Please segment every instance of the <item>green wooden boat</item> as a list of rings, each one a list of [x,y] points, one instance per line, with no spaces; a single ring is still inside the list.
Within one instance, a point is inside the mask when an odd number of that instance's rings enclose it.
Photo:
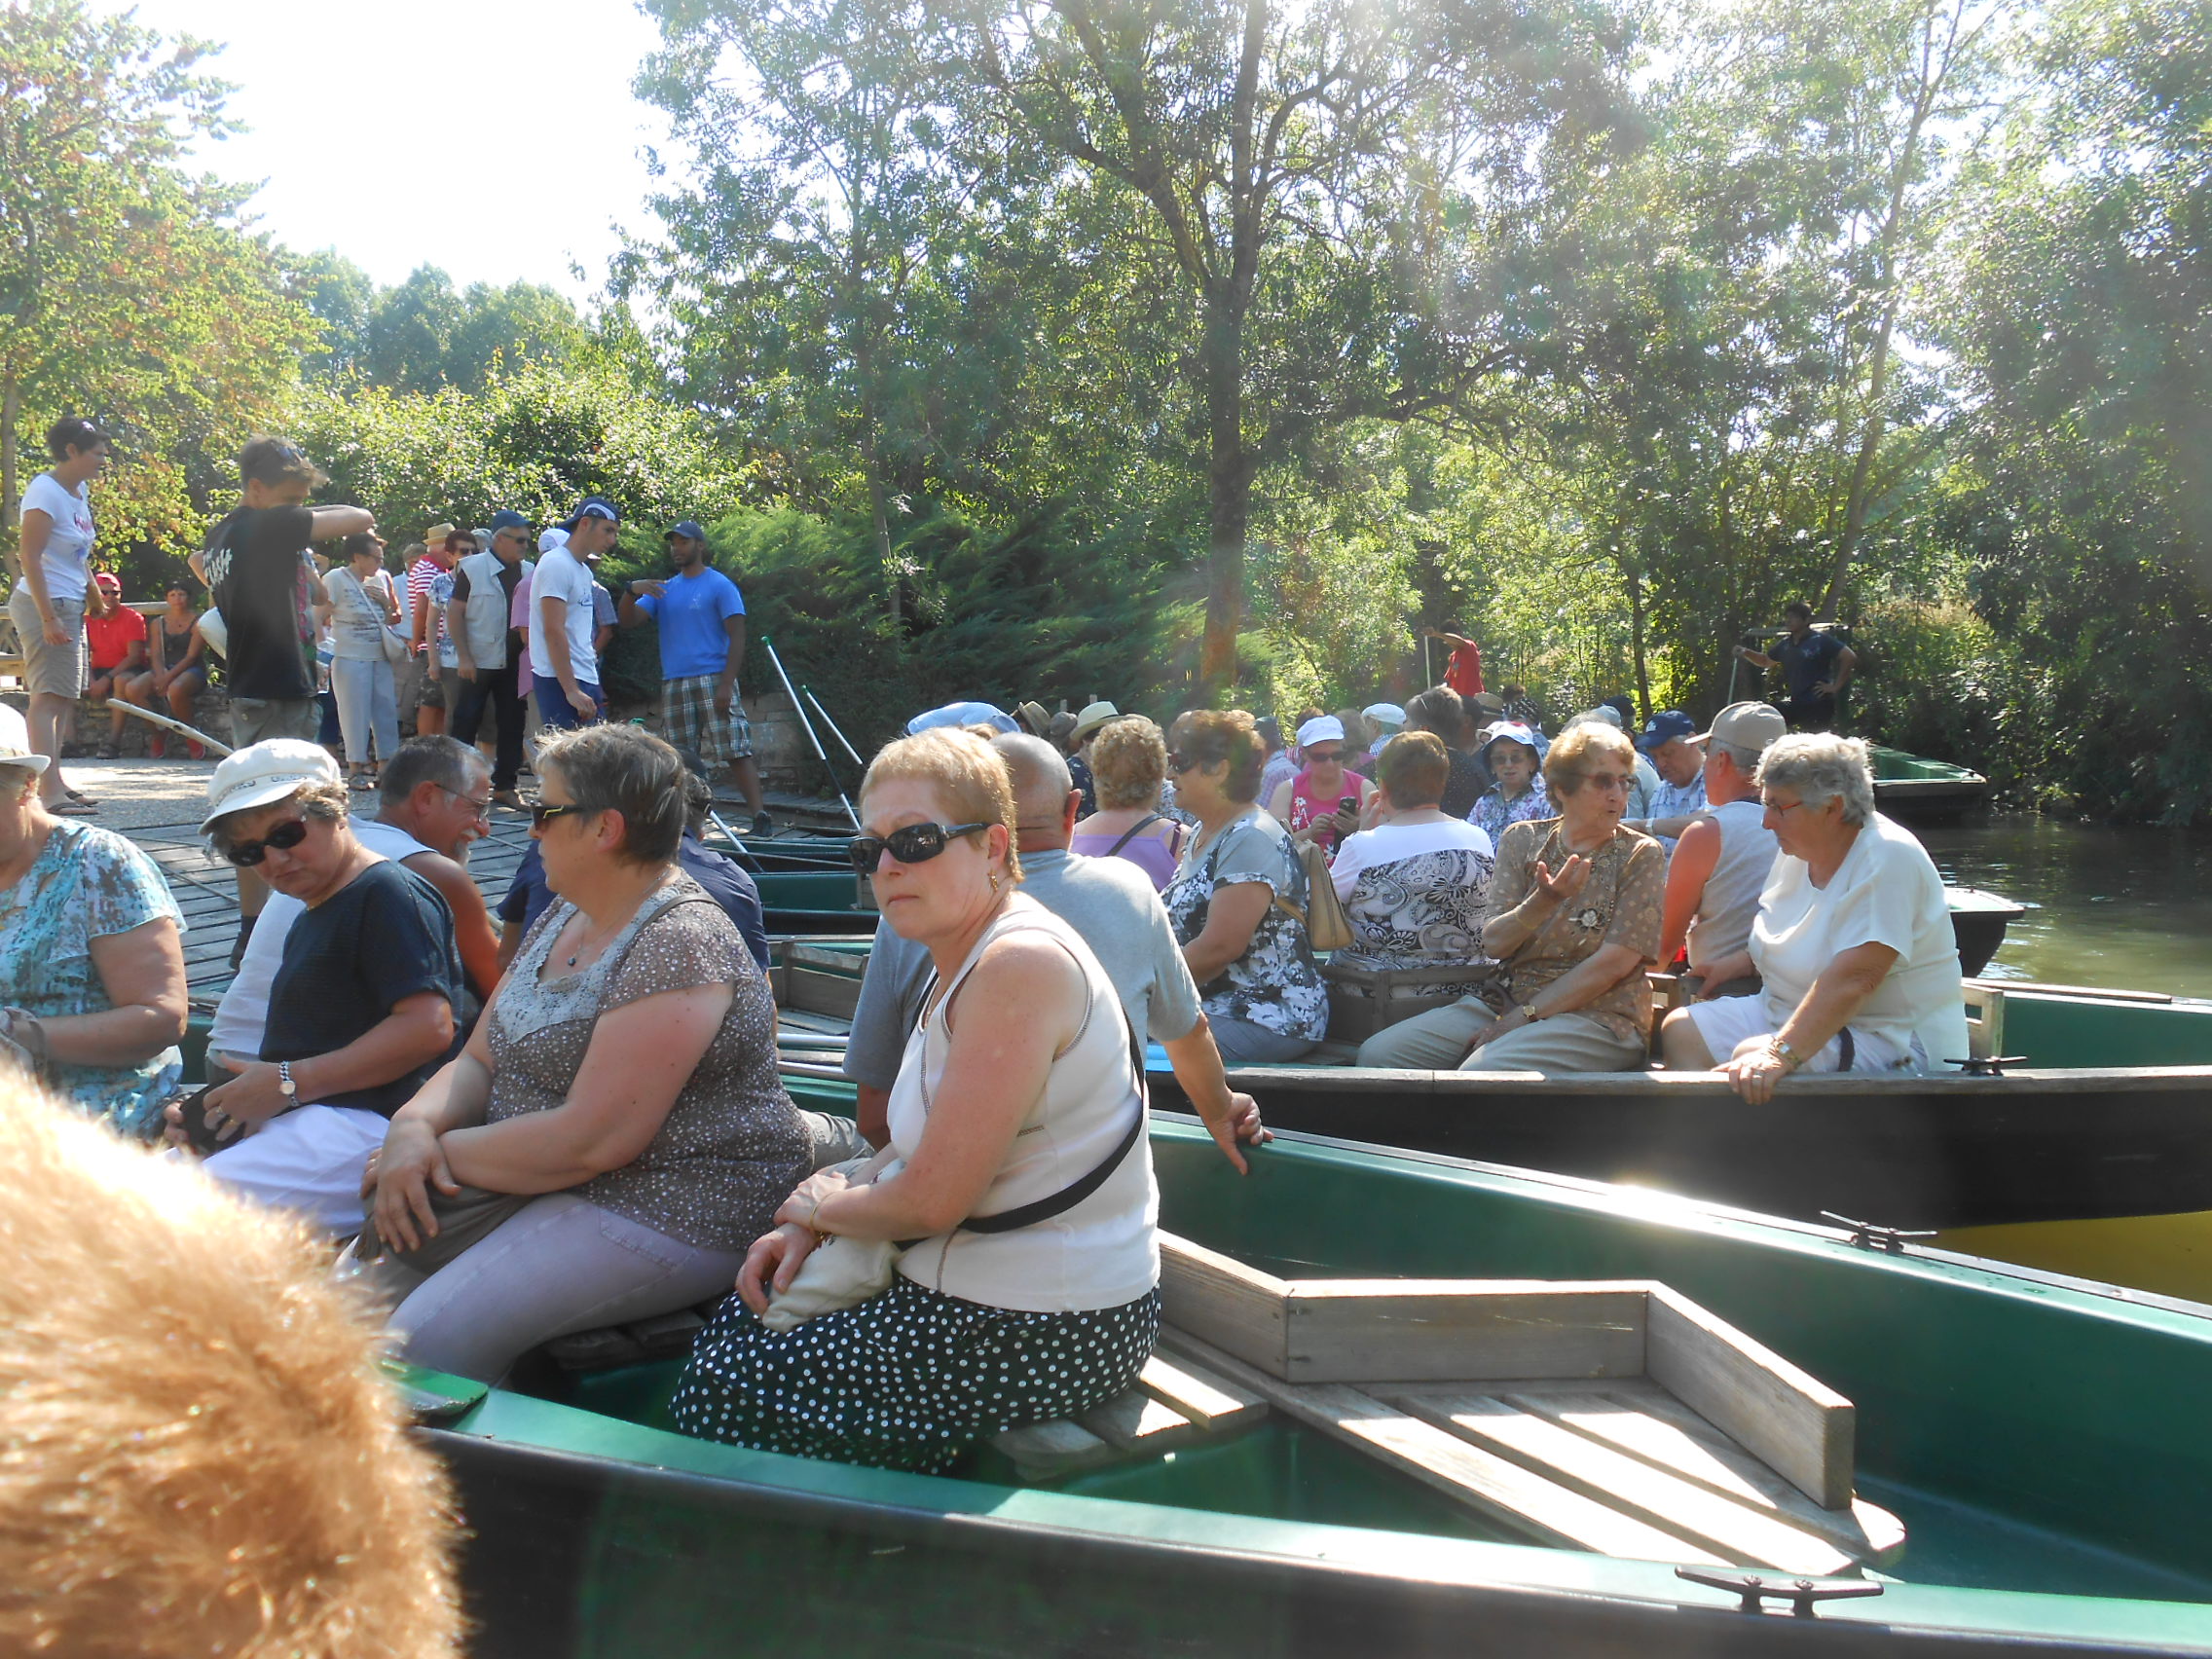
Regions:
[[[2212,1392],[2212,1315],[2207,1309],[1954,1257],[1856,1247],[1837,1233],[1596,1184],[1295,1136],[1264,1151],[1240,1182],[1194,1124],[1162,1121],[1154,1131],[1165,1225],[1263,1269],[1298,1278],[1419,1275],[1658,1279],[1845,1394],[1856,1404],[1858,1493],[1904,1522],[1903,1553],[1864,1574],[1880,1596],[1819,1604],[1806,1616],[1746,1614],[1738,1593],[1677,1578],[1674,1564],[1512,1542],[1415,1482],[1278,1415],[1223,1439],[1041,1484],[1023,1482],[986,1451],[950,1478],[913,1477],[752,1453],[684,1439],[664,1424],[675,1359],[493,1391],[419,1374],[472,1532],[463,1569],[481,1655],[971,1654],[1385,1655],[1498,1650],[1672,1654],[2158,1651],[2212,1651],[2212,1531],[2200,1523],[2212,1463],[2201,1405]]]
[[[1986,777],[1962,766],[1878,745],[1869,745],[1877,807],[1886,815],[1903,824],[1922,826],[1953,824],[1988,805],[1989,785]]]

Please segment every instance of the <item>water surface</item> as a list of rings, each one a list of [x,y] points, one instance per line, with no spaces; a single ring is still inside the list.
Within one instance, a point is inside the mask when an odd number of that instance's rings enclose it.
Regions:
[[[1996,892],[2032,907],[2013,924],[1985,977],[2147,990],[2212,998],[2212,837],[2180,830],[2107,829],[2025,816],[1994,816],[1984,824],[1917,831],[1947,881]]]

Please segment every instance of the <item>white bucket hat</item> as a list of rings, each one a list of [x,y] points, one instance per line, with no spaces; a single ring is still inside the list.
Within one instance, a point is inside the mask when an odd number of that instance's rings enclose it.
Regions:
[[[317,783],[335,783],[341,779],[339,768],[328,753],[316,744],[297,739],[269,739],[235,752],[219,763],[209,782],[202,830],[204,833],[220,817],[283,800],[303,787]]]
[[[24,767],[35,773],[44,773],[51,758],[32,750],[24,715],[11,705],[0,703],[0,764]]]

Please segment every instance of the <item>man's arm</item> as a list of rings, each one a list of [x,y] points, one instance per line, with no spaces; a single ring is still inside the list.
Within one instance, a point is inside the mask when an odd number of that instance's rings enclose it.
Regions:
[[[410,633],[411,644],[420,650],[426,643],[430,603],[429,591],[426,586],[414,595]]]
[[[325,506],[311,509],[312,523],[311,539],[317,541],[329,540],[363,532],[373,531],[376,526],[374,514],[367,509],[355,506]]]
[[[433,851],[409,856],[401,862],[439,891],[453,913],[456,942],[467,977],[480,997],[488,1003],[501,976],[500,942],[478,886],[460,864]]]
[[[624,585],[617,595],[617,613],[619,624],[624,629],[634,628],[657,616],[657,601],[665,590],[665,583],[653,578],[640,578]],[[650,606],[641,603],[641,598],[656,602]]]
[[[747,632],[745,614],[739,613],[723,618],[727,641],[727,655],[716,691],[716,709],[724,716],[730,712],[736,684],[745,654]]]
[[[1839,645],[1833,668],[1825,688],[1825,694],[1832,696],[1839,694],[1850,682],[1858,662],[1857,654],[1848,646]]]
[[[597,705],[581,688],[574,672],[573,661],[566,630],[567,602],[556,595],[544,594],[536,596],[544,637],[547,665],[573,709],[586,719],[597,719]]]
[[[468,571],[457,566],[454,575],[454,586],[449,604],[449,613],[461,615],[462,625],[458,627],[449,626],[449,634],[456,647],[457,671],[461,678],[471,682],[475,680],[476,669],[469,644],[465,622],[465,607],[470,591]]]
[[[1681,951],[1706,886],[1716,865],[1722,839],[1717,822],[1708,819],[1690,822],[1681,834],[1669,864],[1663,902],[1662,933],[1657,961],[1662,972],[1673,964]]]

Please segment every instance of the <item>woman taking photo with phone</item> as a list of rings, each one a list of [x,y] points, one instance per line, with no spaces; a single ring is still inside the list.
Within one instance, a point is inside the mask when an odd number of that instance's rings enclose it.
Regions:
[[[1357,829],[1375,786],[1365,777],[1348,768],[1354,756],[1343,718],[1322,715],[1303,722],[1297,734],[1301,770],[1276,789],[1268,808],[1271,818],[1287,829],[1295,842],[1315,842],[1328,852]]]

